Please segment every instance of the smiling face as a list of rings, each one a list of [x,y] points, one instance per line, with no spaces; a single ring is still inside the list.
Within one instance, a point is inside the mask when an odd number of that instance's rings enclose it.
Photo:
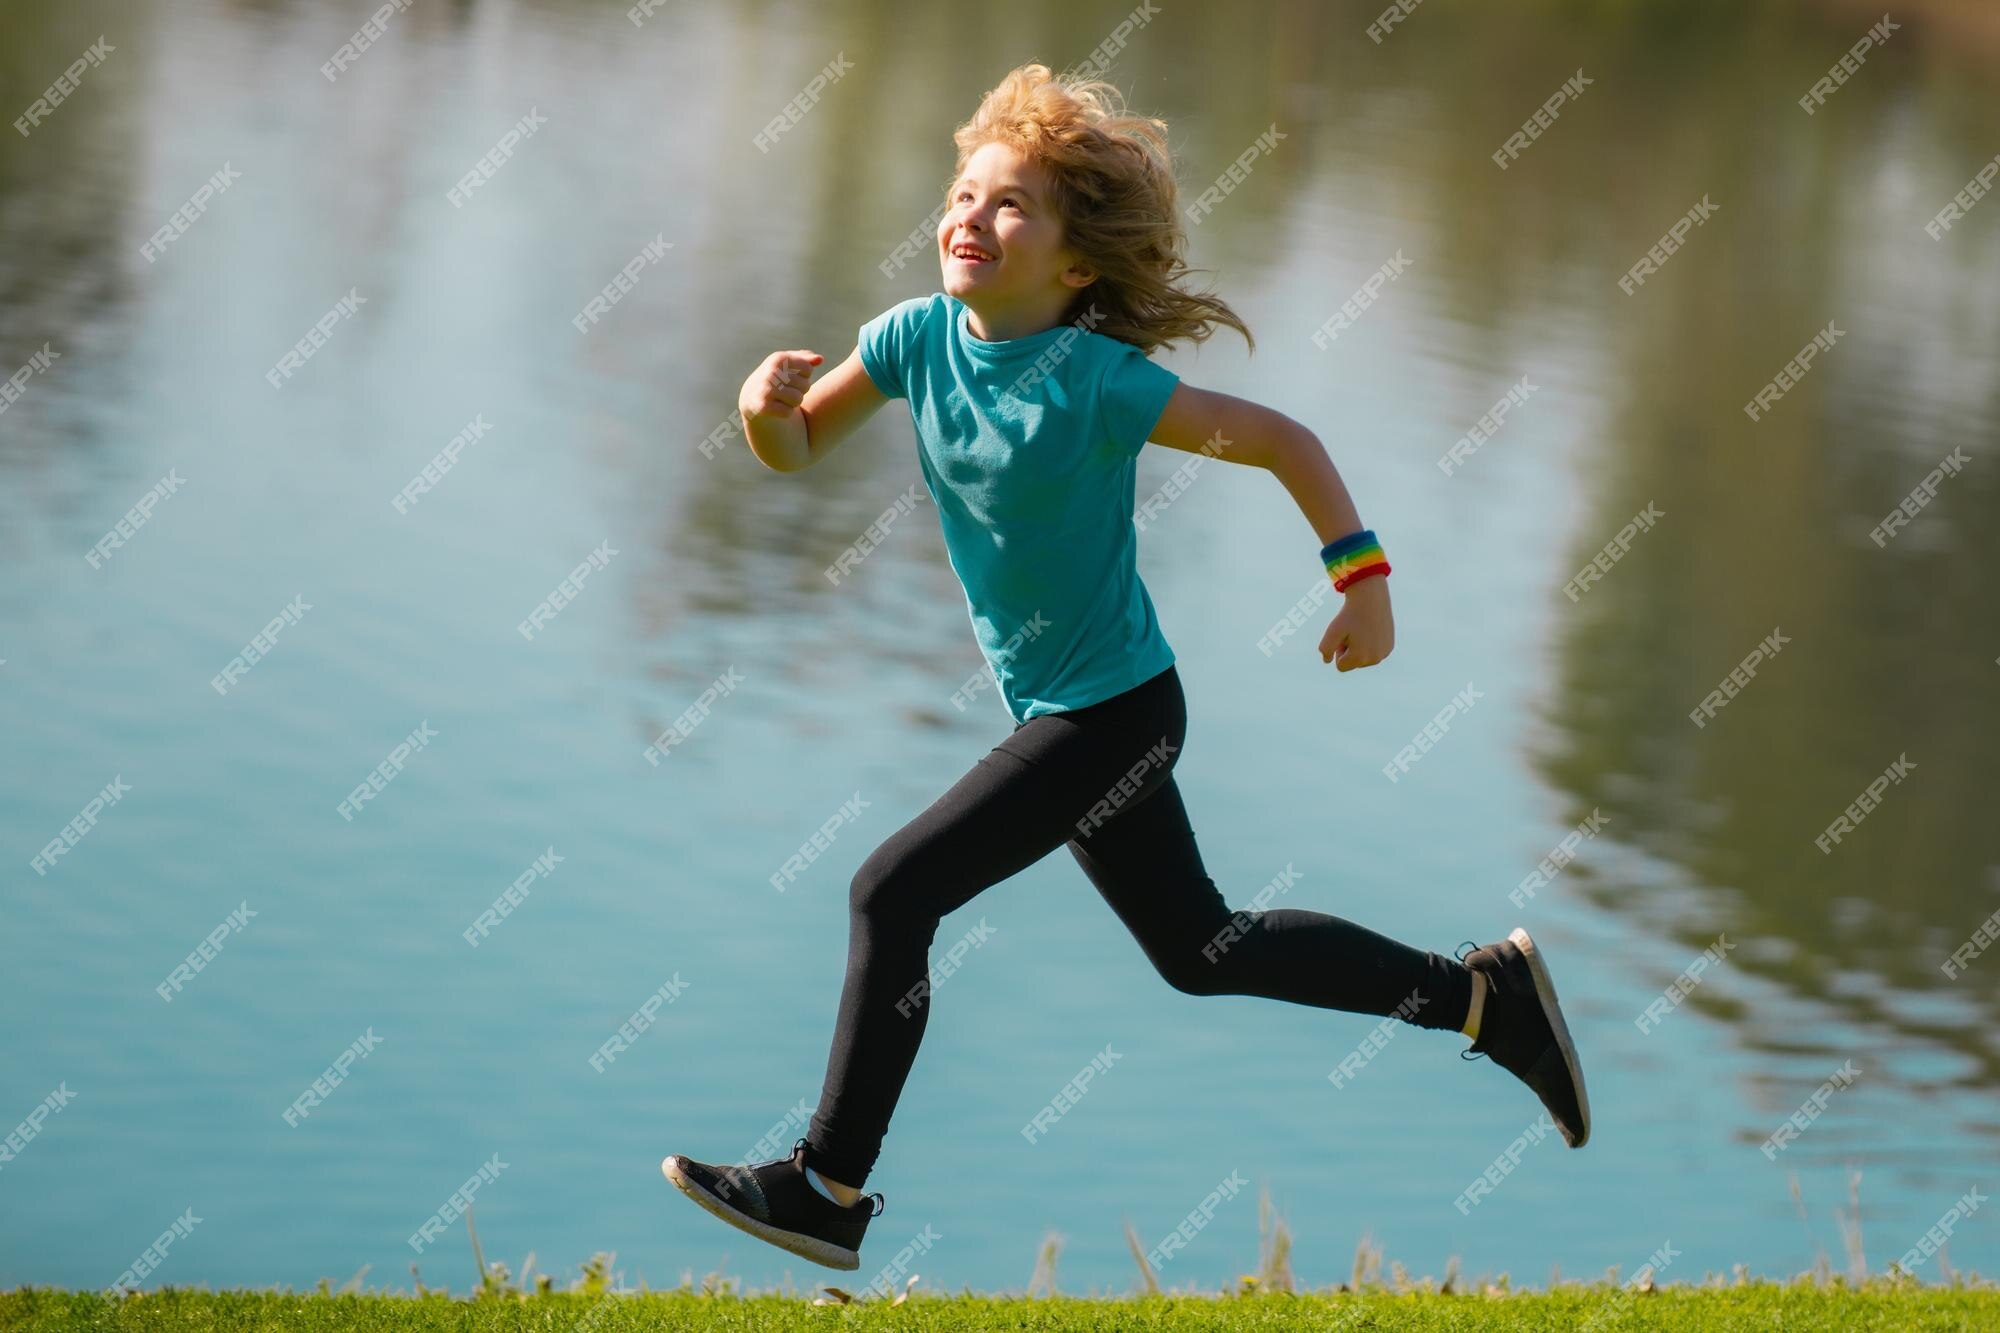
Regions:
[[[1021,336],[1055,326],[1077,291],[1094,279],[1065,243],[1062,224],[1050,200],[1046,174],[1035,161],[1007,144],[992,142],[979,147],[968,159],[958,181],[954,182],[937,235],[945,291],[971,308],[973,334],[991,341]]]

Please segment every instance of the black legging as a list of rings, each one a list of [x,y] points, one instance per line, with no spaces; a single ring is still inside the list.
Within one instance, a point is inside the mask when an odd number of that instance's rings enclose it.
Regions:
[[[848,965],[821,1099],[808,1131],[808,1163],[829,1178],[857,1188],[866,1182],[920,1044],[930,1006],[928,952],[942,917],[1065,844],[1168,984],[1185,993],[1259,995],[1318,1007],[1400,1017],[1425,1028],[1459,1029],[1470,1000],[1470,974],[1456,960],[1412,948],[1336,917],[1302,909],[1232,912],[1204,869],[1172,770],[1185,733],[1185,703],[1177,672],[1171,667],[1131,690],[1090,707],[1036,717],[1020,725],[934,803],[878,846],[851,880]]]

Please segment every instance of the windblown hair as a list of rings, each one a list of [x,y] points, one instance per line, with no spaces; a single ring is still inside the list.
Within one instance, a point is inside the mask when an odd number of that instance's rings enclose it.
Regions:
[[[1254,340],[1243,320],[1219,297],[1183,290],[1181,284],[1192,271],[1182,258],[1186,243],[1164,121],[1126,111],[1120,90],[1104,80],[1066,80],[1037,62],[1015,68],[983,98],[974,115],[954,131],[957,158],[954,181],[976,151],[992,141],[1007,144],[1036,161],[1047,175],[1053,205],[1064,229],[1065,241],[1097,277],[1074,300],[1064,319],[1074,322],[1094,304],[1101,317],[1090,329],[1147,351],[1178,341],[1203,342],[1222,324],[1238,330],[1254,352]]]

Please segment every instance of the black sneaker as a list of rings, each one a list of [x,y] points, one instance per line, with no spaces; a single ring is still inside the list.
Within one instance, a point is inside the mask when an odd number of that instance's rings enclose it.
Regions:
[[[790,1157],[748,1166],[707,1164],[675,1153],[661,1162],[665,1177],[703,1209],[740,1230],[811,1261],[836,1269],[853,1270],[859,1267],[858,1250],[870,1219],[882,1212],[886,1204],[881,1194],[865,1194],[845,1207],[819,1193],[805,1176],[804,1139],[797,1140]]]
[[[1534,1090],[1571,1149],[1584,1146],[1590,1134],[1589,1104],[1579,1059],[1569,1033],[1543,953],[1524,929],[1514,928],[1506,940],[1458,955],[1466,966],[1483,974],[1489,981],[1477,1038],[1464,1057],[1488,1056]]]

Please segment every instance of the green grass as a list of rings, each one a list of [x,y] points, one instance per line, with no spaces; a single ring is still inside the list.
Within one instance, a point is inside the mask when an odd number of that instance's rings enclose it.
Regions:
[[[1313,1288],[1293,1275],[1291,1233],[1264,1190],[1260,1198],[1256,1266],[1223,1291],[1163,1290],[1131,1225],[1124,1229],[1140,1277],[1134,1296],[1076,1297],[1056,1294],[1060,1235],[1043,1239],[1025,1293],[931,1293],[918,1275],[867,1269],[800,1291],[746,1292],[739,1280],[711,1272],[697,1283],[688,1269],[678,1290],[626,1289],[609,1253],[596,1254],[563,1289],[528,1254],[517,1277],[504,1262],[487,1262],[469,1212],[466,1219],[474,1284],[464,1298],[425,1284],[415,1263],[410,1293],[363,1290],[366,1266],[337,1289],[323,1277],[316,1293],[166,1288],[123,1296],[42,1288],[0,1292],[0,1333],[52,1333],[56,1330],[170,1330],[174,1333],[312,1333],[316,1330],[614,1333],[661,1330],[1032,1329],[1311,1329],[1342,1333],[1408,1330],[1581,1330],[1585,1333],[1622,1333],[1627,1330],[1977,1330],[2000,1333],[2000,1285],[1954,1269],[1943,1251],[1935,1259],[1941,1285],[1924,1285],[1892,1264],[1890,1274],[1870,1277],[1857,1225],[1843,1215],[1847,1276],[1838,1276],[1823,1249],[1810,1269],[1789,1282],[1751,1281],[1741,1264],[1729,1279],[1713,1273],[1656,1286],[1649,1267],[1621,1285],[1615,1270],[1594,1283],[1552,1280],[1546,1291],[1514,1290],[1507,1276],[1466,1280],[1453,1259],[1441,1279],[1413,1277],[1363,1236],[1346,1282]],[[1850,1200],[1858,1214],[1858,1175],[1850,1181]]]
[[[605,1296],[573,1293],[464,1300],[444,1296],[342,1295],[165,1290],[125,1299],[44,1289],[0,1293],[0,1330],[174,1330],[178,1333],[310,1333],[314,1330],[380,1330],[384,1333],[427,1333],[432,1330],[536,1330],[545,1333],[606,1333],[690,1329],[793,1330],[900,1328],[948,1330],[1192,1329],[1443,1330],[1722,1330],[2000,1330],[2000,1290],[1900,1285],[1884,1280],[1858,1289],[1810,1284],[1667,1287],[1648,1295],[1603,1285],[1527,1293],[1444,1294],[1422,1291],[1145,1297],[1106,1299],[912,1295],[900,1305],[882,1301],[816,1305],[801,1296],[703,1294],[693,1291]]]

